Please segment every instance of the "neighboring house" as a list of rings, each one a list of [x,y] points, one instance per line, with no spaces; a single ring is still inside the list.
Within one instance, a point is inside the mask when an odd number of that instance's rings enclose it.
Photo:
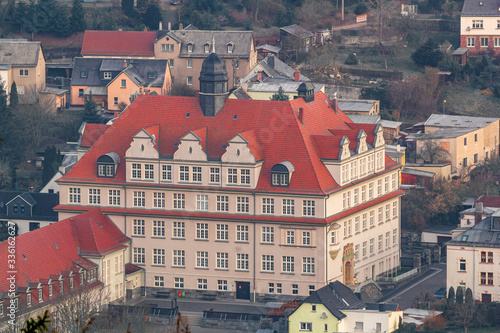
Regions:
[[[292,25],[280,28],[280,44],[281,48],[285,53],[294,52],[309,52],[310,48],[316,44],[316,35],[312,32],[301,27],[298,25],[294,24]]]
[[[465,0],[463,6],[460,21],[460,48],[469,48],[469,54],[474,55],[480,53],[487,53],[492,52],[498,55],[500,48],[500,18],[499,3],[495,1],[473,0]]]
[[[264,100],[269,100],[281,87],[286,95],[288,95],[290,100],[298,97],[299,86],[306,82],[311,82],[308,78],[286,64],[273,55],[268,55],[265,59],[256,64],[248,73],[241,78],[240,83],[240,87],[231,94],[228,98],[245,99],[250,99],[245,96],[249,96],[251,99]],[[314,88],[314,92],[320,91],[324,92],[325,88],[323,84],[313,84]]]
[[[466,287],[472,290],[474,299],[486,303],[500,301],[500,265],[498,264],[500,260],[500,211],[498,211],[457,236],[453,237],[451,241],[447,242],[447,289],[453,286],[455,289],[462,287],[465,293]]]
[[[482,196],[475,200],[472,207],[464,210],[460,212],[460,223],[458,231],[467,229],[472,227],[487,217],[490,216],[497,211],[500,207],[500,196]]]
[[[101,31],[85,30],[81,53],[82,57],[111,58],[144,58],[155,59],[155,54],[153,44],[157,38],[157,32],[151,31]]]
[[[147,59],[117,59],[95,58],[75,58],[75,63],[71,85],[71,104],[75,106],[83,106],[86,100],[91,94],[95,101],[105,109],[111,111],[116,111],[121,110],[122,105],[128,105],[137,95],[148,91],[160,95],[165,95],[170,90],[171,84],[171,78],[167,60]]]
[[[413,187],[427,188],[435,181],[436,177],[436,173],[434,172],[416,169],[405,167],[401,172],[401,186],[405,185],[407,189]]]
[[[307,331],[314,332],[394,332],[398,328],[399,320],[403,315],[397,304],[389,303],[363,303],[351,290],[351,289],[338,281],[334,281],[314,292],[292,313],[288,316],[290,333]]]
[[[100,207],[132,241],[132,263],[140,265],[148,272],[145,283],[148,288],[163,287],[189,291],[193,296],[199,292],[210,291],[239,299],[264,298],[271,294],[304,296],[336,279],[348,284],[364,281],[397,270],[400,265],[400,212],[399,165],[386,156],[381,125],[354,124],[321,92],[308,91],[293,101],[228,100],[227,74],[222,60],[212,53],[206,60],[200,77],[202,89],[198,97],[152,96],[141,95],[123,112],[70,171],[59,180],[61,201],[57,209],[62,219],[93,207]],[[220,83],[223,93],[215,92]]]
[[[380,115],[376,114],[372,115],[352,114],[346,112],[341,109],[354,123],[373,124],[374,124],[378,123],[381,119]],[[339,109],[341,105],[345,105],[345,102],[340,102],[341,100],[338,101]]]
[[[11,223],[15,223],[18,227],[18,235],[23,234],[51,224],[58,221],[58,214],[52,209],[59,204],[59,195],[55,193],[37,193],[0,191],[0,222],[4,225]]]
[[[281,48],[277,46],[266,44],[255,47],[255,49],[258,54],[258,60],[260,61],[267,57],[269,55],[273,55],[278,58],[280,54],[281,50]]]
[[[379,123],[383,126],[384,134],[384,140],[385,138],[387,144],[391,144],[396,141],[399,136],[400,128],[402,122],[391,121],[387,120],[380,120]]]
[[[22,39],[0,39],[0,76],[8,97],[9,96],[12,83],[16,81],[17,91],[19,98],[19,103],[33,103],[37,101],[38,92],[45,87],[45,60],[41,45],[41,42],[32,42]]]
[[[55,306],[60,302],[65,302],[81,293],[98,292],[100,296],[95,306],[99,306],[124,297],[126,288],[125,265],[128,261],[128,247],[130,240],[114,225],[112,221],[101,213],[99,209],[95,208],[87,212],[58,222],[46,227],[16,237],[15,242],[16,255],[15,270],[20,273],[15,275],[15,290],[11,291],[9,278],[12,273],[5,268],[0,274],[0,310],[0,329],[4,331],[10,312],[8,308],[13,299],[17,307],[16,319],[26,314],[34,317]],[[5,241],[0,243],[0,256],[7,260],[11,243]],[[24,324],[18,319],[19,324]]]
[[[418,156],[428,163],[430,162],[437,163],[450,162],[452,176],[460,177],[465,175],[477,164],[498,154],[499,140],[499,118],[491,118],[460,116],[437,114],[432,114],[423,125],[424,129],[423,133],[413,134],[412,138],[415,142],[414,148]],[[442,157],[437,161],[429,160],[429,151],[435,151],[435,147],[440,147],[442,152],[447,155]],[[411,145],[407,145],[410,150]]]
[[[429,163],[405,163],[405,167],[410,169],[423,171],[435,174],[434,179],[451,180],[451,163],[437,163],[433,164]]]
[[[53,112],[61,112],[66,106],[68,99],[68,90],[64,89],[52,88],[47,87],[39,91],[39,102],[42,106],[46,107]]]
[[[376,100],[349,99],[339,99],[339,108],[345,113],[349,115],[379,115],[380,107],[380,101]]]

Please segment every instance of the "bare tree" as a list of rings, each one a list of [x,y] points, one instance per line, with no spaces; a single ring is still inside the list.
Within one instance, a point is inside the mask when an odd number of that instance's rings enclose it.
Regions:
[[[434,139],[422,139],[417,141],[420,143],[417,147],[420,147],[417,152],[416,158],[419,159],[419,158],[423,159],[425,163],[435,164],[450,160],[451,154],[447,150],[443,149],[439,141]]]

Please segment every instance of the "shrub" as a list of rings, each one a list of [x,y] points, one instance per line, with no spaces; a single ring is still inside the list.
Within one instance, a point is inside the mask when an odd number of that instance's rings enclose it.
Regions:
[[[350,65],[356,65],[358,64],[358,60],[355,54],[354,53],[350,53],[347,58],[345,62],[345,64]]]

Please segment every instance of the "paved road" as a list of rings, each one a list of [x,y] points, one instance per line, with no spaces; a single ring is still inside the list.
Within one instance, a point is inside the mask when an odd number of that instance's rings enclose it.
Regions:
[[[446,287],[446,264],[434,264],[428,271],[416,278],[392,291],[383,297],[380,301],[398,303],[402,310],[412,307],[412,300],[421,293],[429,291],[433,294],[441,287]]]

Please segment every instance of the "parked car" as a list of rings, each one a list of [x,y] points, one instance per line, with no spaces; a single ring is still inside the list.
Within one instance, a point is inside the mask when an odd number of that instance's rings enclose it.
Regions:
[[[447,297],[447,292],[446,287],[443,287],[441,288],[435,292],[434,297],[438,299],[442,299]]]

